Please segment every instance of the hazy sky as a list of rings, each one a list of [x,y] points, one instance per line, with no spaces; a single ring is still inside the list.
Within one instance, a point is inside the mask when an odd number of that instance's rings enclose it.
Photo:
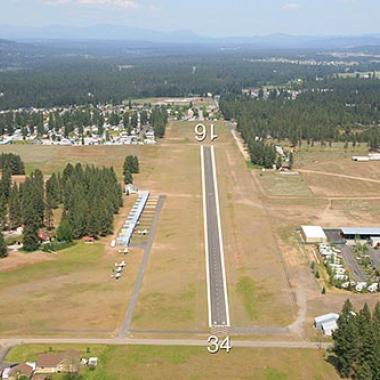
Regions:
[[[101,23],[121,24],[159,30],[191,30],[199,34],[214,36],[229,36],[279,33],[302,34],[351,34],[380,33],[380,0],[229,0],[0,0],[0,23],[18,25],[49,25],[53,24],[74,25],[87,25]]]

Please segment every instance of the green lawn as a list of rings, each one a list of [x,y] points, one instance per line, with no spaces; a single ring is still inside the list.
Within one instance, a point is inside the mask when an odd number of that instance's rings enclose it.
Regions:
[[[248,277],[249,276],[245,276],[240,278],[236,286],[236,290],[238,294],[241,298],[247,314],[251,321],[257,317],[256,304],[257,303],[253,301],[256,299],[256,288],[255,283],[252,278]]]
[[[254,349],[232,348],[229,354],[221,352],[215,355],[209,354],[205,347],[169,347],[147,346],[92,346],[88,348],[84,346],[71,346],[81,351],[84,357],[99,356],[99,367],[93,371],[82,369],[82,380],[166,379],[170,378],[179,379],[204,379],[208,378],[227,379],[284,380],[295,380],[299,379],[312,380],[328,380],[339,379],[333,367],[325,361],[323,352],[316,350],[286,349]],[[20,361],[34,359],[38,353],[49,351],[48,346],[34,345],[16,347],[11,350],[7,357],[7,361]],[[52,350],[62,351],[70,346],[59,345],[50,348]],[[62,379],[60,375],[55,379]]]
[[[293,174],[288,174],[277,172],[266,172],[264,173],[260,173],[259,177],[258,177],[266,191],[269,195],[282,196],[300,196],[304,197],[308,196],[312,197],[313,195],[304,180],[302,176]]]
[[[43,278],[51,277],[51,278],[70,273],[75,270],[81,265],[90,265],[96,262],[103,251],[103,246],[100,244],[94,244],[90,245],[82,243],[78,243],[72,247],[62,251],[57,254],[51,253],[53,260],[22,267],[10,271],[2,272],[0,278],[0,288],[4,289],[6,287],[22,283],[24,281],[31,281]],[[36,252],[37,253],[25,253],[25,255],[37,255],[40,253]]]

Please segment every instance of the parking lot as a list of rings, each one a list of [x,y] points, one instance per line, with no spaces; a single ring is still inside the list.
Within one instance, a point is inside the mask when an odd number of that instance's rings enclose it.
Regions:
[[[344,261],[345,266],[348,270],[352,279],[356,282],[367,282],[369,278],[368,274],[366,274],[362,266],[357,261],[355,253],[353,252],[353,248],[352,246],[348,246],[344,244],[340,244],[339,247],[340,250]]]
[[[380,267],[380,250],[374,249],[369,241],[363,240],[357,242],[347,241],[343,238],[339,229],[323,229],[328,240],[328,244],[321,244],[319,247],[319,252],[324,264],[331,276],[334,286],[350,289],[354,289],[360,292],[367,290],[371,292],[378,287]]]

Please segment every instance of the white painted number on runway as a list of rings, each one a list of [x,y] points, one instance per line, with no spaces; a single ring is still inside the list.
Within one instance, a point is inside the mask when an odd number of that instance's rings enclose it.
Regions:
[[[200,123],[201,124],[197,124],[194,129],[195,135],[196,140],[199,142],[204,142],[207,137],[207,128],[204,124]],[[213,124],[211,124],[210,131],[210,138],[211,142],[212,142],[218,138],[218,136],[215,132],[215,128]]]
[[[213,335],[208,338],[208,345],[207,349],[209,353],[214,354],[218,353],[221,350],[225,350],[227,354],[228,353],[229,353],[232,348],[231,341],[229,337],[227,336],[224,340],[220,341],[218,337]]]

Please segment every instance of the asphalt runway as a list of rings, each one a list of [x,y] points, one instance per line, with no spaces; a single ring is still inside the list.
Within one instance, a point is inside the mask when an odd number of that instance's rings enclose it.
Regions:
[[[208,282],[209,323],[210,327],[219,326],[230,326],[228,307],[228,302],[226,280],[224,264],[223,244],[221,230],[218,193],[215,169],[215,158],[213,148],[209,146],[201,146],[202,161],[203,191],[205,233],[206,267]]]

